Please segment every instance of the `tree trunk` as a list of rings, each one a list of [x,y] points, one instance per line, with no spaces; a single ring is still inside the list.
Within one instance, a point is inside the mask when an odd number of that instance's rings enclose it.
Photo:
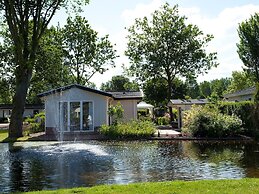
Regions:
[[[15,94],[13,100],[13,107],[11,116],[11,120],[9,128],[9,137],[11,138],[15,138],[22,137],[23,135],[23,128],[22,130],[23,124],[23,117],[24,109],[26,101],[26,97],[30,81],[31,76],[31,72],[27,73],[24,73],[16,82],[16,87]]]

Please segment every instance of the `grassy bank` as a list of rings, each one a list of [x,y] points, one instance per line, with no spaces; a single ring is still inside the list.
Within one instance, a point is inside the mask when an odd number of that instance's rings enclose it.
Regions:
[[[6,129],[1,129],[0,132],[0,143],[8,142],[21,141],[27,141],[29,138],[29,136],[21,137],[17,139],[14,139],[8,138],[8,130]]]
[[[89,188],[82,188],[64,189],[53,191],[48,191],[28,192],[31,193],[35,193],[39,194],[43,193],[52,194],[63,194],[76,193],[99,194],[117,194],[121,193],[126,194],[134,194],[138,193],[145,194],[155,194],[159,193],[164,194],[179,194],[177,193],[186,194],[194,193],[197,194],[220,194],[241,193],[252,194],[259,193],[259,179],[241,179],[239,180],[216,180],[194,181],[177,181],[169,182],[147,183],[140,183],[125,185],[107,185],[97,186]]]

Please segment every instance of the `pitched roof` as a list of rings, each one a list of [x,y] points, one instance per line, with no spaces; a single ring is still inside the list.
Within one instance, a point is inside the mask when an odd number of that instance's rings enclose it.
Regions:
[[[168,104],[169,106],[169,104],[176,105],[185,105],[200,104],[207,104],[208,102],[208,100],[206,99],[187,99],[189,100],[183,99],[171,99]]]
[[[243,90],[239,90],[239,91],[228,94],[222,95],[226,98],[240,96],[249,95],[253,95],[255,93],[256,89],[256,87],[254,86],[252,87],[250,87]]]
[[[132,92],[128,91],[122,92],[107,92],[95,89],[94,89],[87,87],[76,84],[72,84],[72,85],[65,86],[55,89],[38,94],[38,97],[42,97],[50,95],[63,91],[68,90],[72,88],[77,88],[82,90],[91,92],[106,96],[114,98],[115,100],[118,99],[141,99],[142,97],[142,96],[141,92]]]
[[[126,91],[122,92],[109,92],[111,95],[112,93],[112,95],[115,100],[118,99],[122,99],[120,100],[124,99],[126,100],[127,99],[142,99],[142,95],[141,92],[131,91]]]
[[[68,90],[72,88],[76,88],[87,91],[95,93],[106,96],[111,97],[113,96],[110,93],[95,89],[90,88],[88,87],[82,86],[78,84],[74,84],[70,85],[61,87],[51,90],[41,93],[36,96],[41,97],[42,97],[57,93],[59,93],[59,92]]]

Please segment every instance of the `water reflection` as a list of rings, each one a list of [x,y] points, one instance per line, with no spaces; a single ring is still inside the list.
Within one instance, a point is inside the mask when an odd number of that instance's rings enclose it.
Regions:
[[[13,191],[26,191],[48,189],[64,188],[82,186],[90,186],[101,184],[123,183],[153,181],[177,180],[213,179],[232,178],[255,177],[259,178],[259,145],[255,143],[233,142],[206,142],[180,141],[126,142],[98,142],[93,141],[85,143],[60,143],[56,142],[52,143],[32,142],[16,144],[0,144],[0,191],[6,193]]]

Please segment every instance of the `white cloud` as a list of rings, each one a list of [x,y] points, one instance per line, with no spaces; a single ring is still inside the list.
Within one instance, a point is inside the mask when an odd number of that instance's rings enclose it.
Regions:
[[[247,19],[256,12],[259,12],[259,5],[248,4],[243,6],[226,8],[213,17],[205,15],[199,7],[179,7],[179,13],[188,17],[188,22],[197,25],[204,33],[214,34],[214,39],[208,44],[208,52],[218,52],[218,58],[219,66],[210,70],[208,74],[202,75],[198,77],[198,81],[217,79],[218,78],[231,76],[232,71],[242,69],[242,63],[238,56],[237,52],[236,43],[238,43],[239,39],[237,32],[238,24]],[[129,64],[127,57],[123,56],[126,48],[126,41],[127,30],[124,29],[125,26],[128,27],[134,23],[135,18],[142,18],[145,16],[149,16],[157,9],[159,9],[164,2],[163,0],[154,0],[147,4],[137,4],[134,9],[127,9],[123,11],[119,19],[123,20],[124,27],[123,25],[120,30],[115,34],[111,34],[111,38],[112,42],[116,43],[116,48],[121,57],[115,61],[117,65],[116,70],[112,69],[103,75],[101,80],[100,75],[96,75],[94,81],[100,87],[100,83],[110,79],[113,75],[122,73],[121,64]]]
[[[111,80],[112,76],[117,75],[123,74],[123,72],[122,65],[129,66],[129,62],[128,58],[124,55],[125,49],[126,51],[127,42],[126,37],[128,34],[126,27],[133,25],[135,18],[142,18],[145,16],[149,16],[157,9],[162,5],[162,1],[160,0],[154,0],[149,4],[145,4],[141,3],[136,5],[134,9],[127,9],[122,12],[120,17],[118,19],[122,20],[123,22],[123,26],[121,26],[121,30],[114,34],[110,34],[110,39],[112,43],[116,44],[114,48],[117,50],[117,53],[120,57],[115,60],[116,67],[111,69],[103,74],[102,75],[98,74],[97,74],[90,80],[93,81],[99,88],[101,85],[101,83],[108,82],[106,81]]]
[[[128,9],[124,10],[121,16],[124,21],[127,27],[133,24],[135,19],[138,18],[142,18],[146,16],[148,17],[149,16],[162,5],[163,1],[161,0],[153,0],[151,3],[147,4],[142,4],[144,3],[137,4],[135,8],[132,10]]]
[[[239,23],[247,19],[256,12],[259,12],[259,6],[250,4],[242,6],[239,7],[227,8],[223,10],[215,17],[211,18],[204,16],[199,8],[180,8],[180,12],[185,14],[189,19],[187,20],[191,23],[195,24],[205,33],[213,34],[214,38],[209,45],[208,51],[216,51],[218,54],[218,59],[219,65],[217,68],[213,68],[209,73],[198,77],[198,81],[217,79],[218,78],[231,76],[231,72],[235,70],[242,70],[242,63],[238,56],[236,51],[237,49],[236,45],[239,41],[237,30]]]

